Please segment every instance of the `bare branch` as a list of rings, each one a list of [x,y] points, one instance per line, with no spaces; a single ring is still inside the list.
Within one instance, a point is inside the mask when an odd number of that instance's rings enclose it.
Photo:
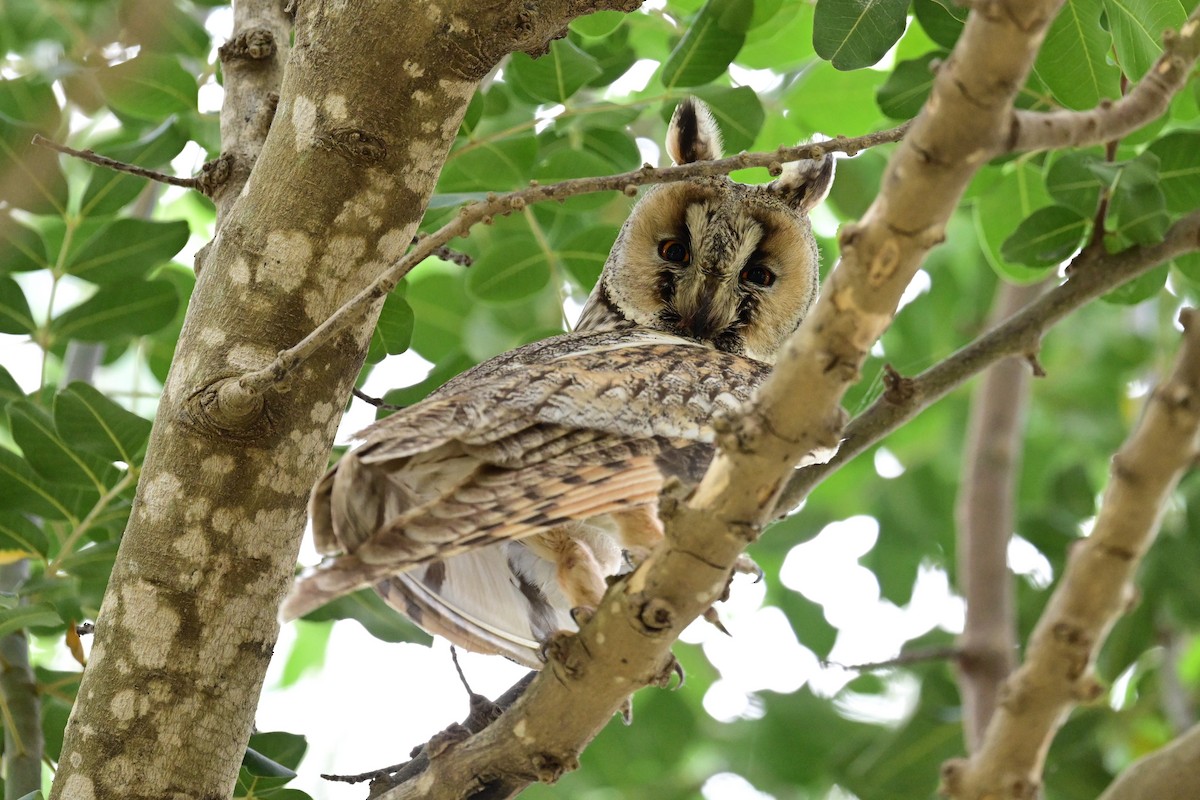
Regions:
[[[194,189],[199,187],[199,178],[180,178],[100,155],[89,149],[77,149],[55,142],[35,133],[32,139],[32,144],[59,152],[99,166],[170,185]]]
[[[869,672],[931,662],[940,662],[958,660],[964,656],[963,651],[956,647],[935,647],[903,652],[894,658],[881,661],[847,665],[831,661],[823,661],[821,666],[830,667],[837,667],[848,671],[861,672]]]
[[[1026,363],[1010,358],[990,366],[973,394],[962,468],[963,476],[956,509],[958,579],[966,604],[966,619],[960,645],[958,680],[964,708],[964,732],[969,752],[976,749],[997,702],[1000,688],[1015,664],[1016,636],[1012,583],[1007,564],[1007,549],[1013,528],[1014,508],[1031,371]],[[992,319],[993,325],[1007,319],[1038,296],[1045,285],[1016,286],[1002,283],[998,288]]]
[[[1074,543],[1061,581],[1029,640],[1025,662],[1013,675],[978,751],[968,759],[951,761],[942,767],[943,793],[955,800],[980,800],[987,797],[1035,797],[1039,791],[1044,762],[1051,740],[1076,703],[1093,701],[1105,691],[1092,673],[1092,663],[1110,627],[1127,607],[1133,594],[1132,576],[1158,530],[1164,503],[1195,456],[1200,419],[1200,313],[1187,309],[1181,313],[1184,339],[1171,376],[1152,393],[1141,421],[1113,459],[1110,479],[1092,535]]]
[[[1051,290],[1009,320],[919,375],[908,379],[906,394],[901,398],[884,396],[846,426],[837,454],[827,463],[804,467],[794,473],[776,506],[776,516],[782,516],[801,502],[816,485],[864,450],[981,371],[1002,358],[1015,355],[1032,358],[1044,333],[1072,312],[1116,287],[1180,255],[1200,249],[1200,212],[1194,212],[1177,221],[1167,232],[1162,242],[1152,245],[1137,245],[1115,254],[1090,252],[1076,263],[1067,281]]]
[[[258,407],[258,398],[267,390],[286,379],[290,373],[343,329],[357,320],[381,298],[390,293],[409,271],[428,256],[439,252],[448,241],[466,234],[474,225],[520,210],[533,203],[563,200],[572,196],[603,191],[622,191],[632,195],[638,186],[682,181],[706,176],[721,175],[744,168],[763,167],[778,173],[783,163],[838,152],[852,154],[871,147],[900,140],[908,128],[906,123],[895,128],[854,138],[839,137],[827,141],[780,148],[767,153],[744,153],[725,159],[661,168],[646,167],[617,175],[574,179],[543,186],[533,184],[527,189],[490,197],[485,201],[465,205],[455,219],[432,234],[420,238],[413,248],[381,274],[373,283],[344,305],[295,346],[281,352],[272,363],[261,369],[227,381],[219,387],[217,404],[235,415],[238,409]]]
[[[1200,8],[1196,8],[1178,33],[1164,31],[1164,51],[1154,65],[1129,93],[1115,102],[1106,101],[1097,108],[1085,111],[1067,111],[1039,112],[1014,109],[1009,126],[1010,134],[1009,151],[1027,151],[1099,144],[1124,137],[1162,115],[1166,110],[1172,98],[1185,84],[1200,53]]]

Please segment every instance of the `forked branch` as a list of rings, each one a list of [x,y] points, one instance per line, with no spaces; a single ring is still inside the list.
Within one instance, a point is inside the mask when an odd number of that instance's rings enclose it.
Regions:
[[[954,800],[981,800],[993,797],[1024,798],[1037,796],[1049,743],[1075,704],[1096,699],[1104,691],[1092,673],[1093,661],[1110,628],[1133,597],[1132,576],[1158,530],[1165,502],[1181,476],[1195,459],[1200,428],[1200,314],[1190,309],[1182,312],[1183,342],[1171,376],[1153,392],[1140,423],[1113,459],[1110,478],[1092,534],[1074,544],[1063,576],[1030,639],[1024,664],[1014,673],[980,748],[970,759],[950,761],[943,768],[943,792]]]

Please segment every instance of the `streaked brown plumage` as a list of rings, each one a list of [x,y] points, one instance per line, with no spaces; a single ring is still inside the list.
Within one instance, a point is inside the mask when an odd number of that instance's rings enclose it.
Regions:
[[[358,448],[344,456],[315,487],[310,506],[317,549],[332,558],[298,581],[280,613],[292,619],[360,586],[373,585],[386,600],[428,630],[472,650],[499,653],[534,667],[540,642],[556,630],[572,627],[571,608],[598,604],[606,579],[644,556],[662,536],[656,512],[659,493],[667,477],[695,483],[712,457],[715,416],[735,413],[766,374],[779,346],[801,321],[816,294],[816,250],[805,214],[824,195],[832,175],[832,161],[802,162],[768,186],[747,186],[716,178],[655,187],[634,207],[583,313],[580,330],[505,353],[459,376],[422,402],[368,427]],[[686,100],[673,119],[667,145],[677,161],[719,157],[718,130],[702,104]]]

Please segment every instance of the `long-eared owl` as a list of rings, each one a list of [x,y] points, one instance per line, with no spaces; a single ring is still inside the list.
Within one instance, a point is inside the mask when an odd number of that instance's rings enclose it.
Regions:
[[[789,163],[779,177],[767,185],[743,185],[721,176],[657,185],[646,192],[624,225],[574,332],[512,350],[465,372],[422,401],[361,431],[361,444],[342,458],[314,487],[310,507],[317,550],[329,558],[298,580],[280,612],[284,619],[296,618],[345,593],[369,585],[418,625],[472,651],[501,654],[536,669],[540,644],[556,630],[573,628],[572,608],[597,606],[608,578],[639,562],[663,536],[657,513],[658,495],[668,477],[695,484],[714,454],[714,416],[736,413],[768,372],[779,348],[805,317],[818,292],[818,253],[806,213],[826,195],[833,176],[833,159]],[[667,150],[679,165],[721,157],[719,129],[706,106],[691,98],[677,107],[667,134]]]

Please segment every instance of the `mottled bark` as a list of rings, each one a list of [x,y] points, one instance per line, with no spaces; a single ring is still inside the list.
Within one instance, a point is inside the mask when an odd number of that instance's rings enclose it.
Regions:
[[[205,257],[158,412],[128,529],[97,621],[93,650],[68,727],[52,798],[225,798],[233,786],[278,628],[275,609],[291,578],[303,528],[308,490],[325,465],[344,403],[360,368],[373,318],[345,332],[297,370],[286,385],[236,410],[213,405],[219,382],[270,362],[278,351],[295,343],[405,251],[478,80],[512,49],[540,51],[574,16],[602,5],[571,2],[321,2],[296,3],[295,42],[269,132],[248,179]]]
[[[43,745],[40,714],[40,701],[35,677],[29,662],[28,633],[22,630],[0,638],[0,694],[4,707],[3,775],[5,800],[14,800],[41,788]],[[13,594],[28,577],[30,570],[28,561],[23,559],[15,563],[0,566],[0,591]]]
[[[1200,796],[1200,726],[1195,726],[1166,746],[1147,755],[1135,762],[1120,775],[1098,799],[1104,800],[1193,800]]]

